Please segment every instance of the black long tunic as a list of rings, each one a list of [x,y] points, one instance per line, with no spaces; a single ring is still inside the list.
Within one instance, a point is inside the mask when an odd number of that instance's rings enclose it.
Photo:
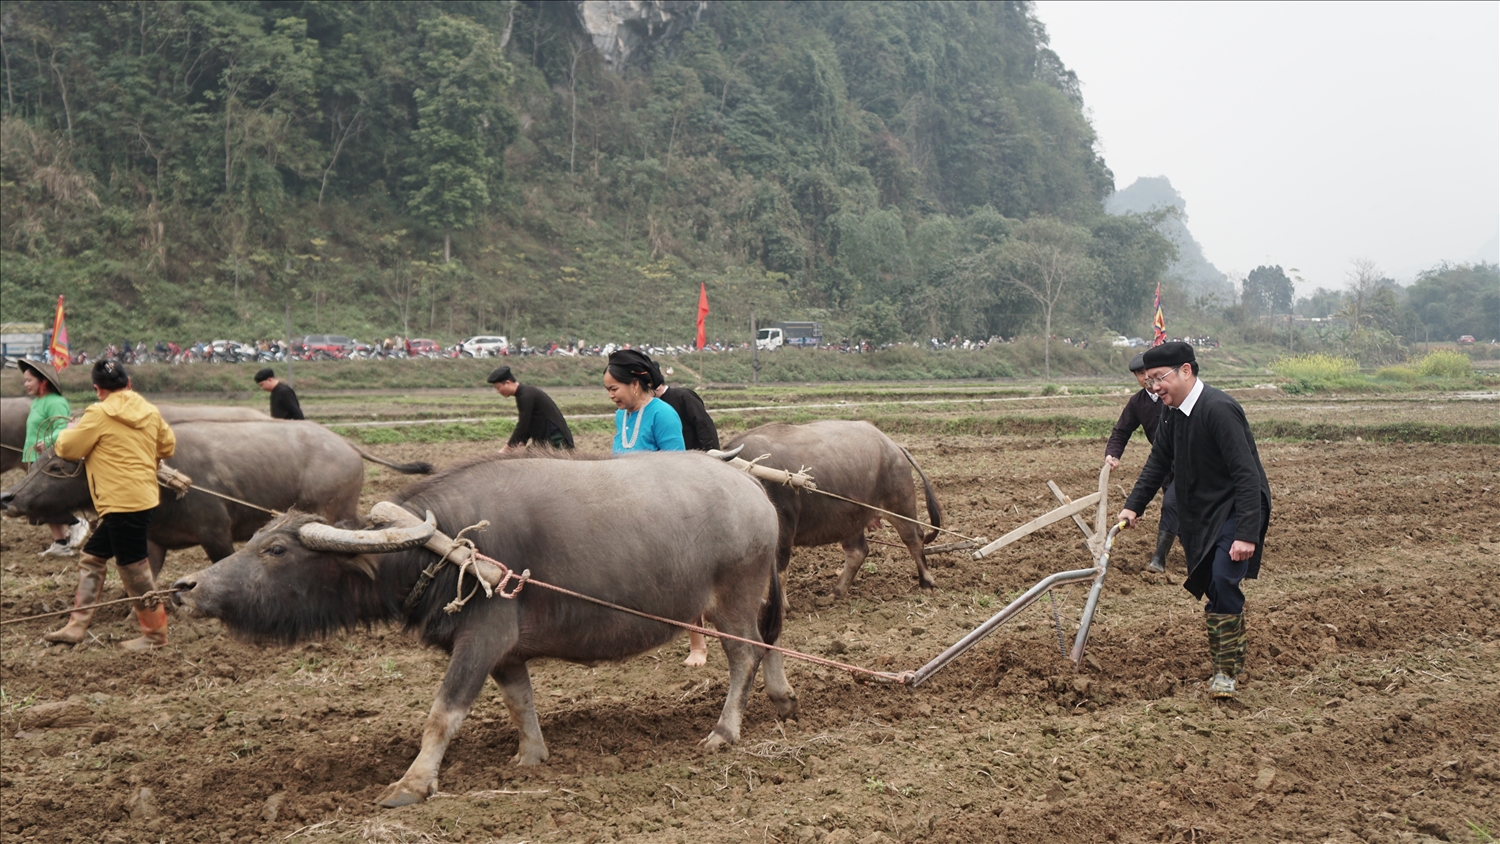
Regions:
[[[1117,459],[1121,457],[1129,440],[1137,428],[1142,429],[1149,443],[1154,443],[1159,424],[1165,408],[1159,399],[1155,400],[1149,391],[1141,389],[1128,400],[1108,440],[1106,447],[1106,455]]]
[[[675,409],[682,422],[684,442],[686,450],[700,450],[717,449],[721,446],[716,427],[706,410],[704,403],[695,391],[681,387],[669,386],[659,398]]]
[[[1231,512],[1237,517],[1234,539],[1256,543],[1256,550],[1248,563],[1247,578],[1257,578],[1271,509],[1270,490],[1247,419],[1241,406],[1224,392],[1205,384],[1189,416],[1177,408],[1165,409],[1152,452],[1124,506],[1138,514],[1149,504],[1169,472],[1175,475],[1180,534],[1190,575],[1183,586],[1201,599],[1212,572],[1203,563],[1210,560],[1216,540]]]
[[[305,418],[294,390],[285,383],[279,383],[271,390],[270,401],[270,415],[276,419],[301,420]]]
[[[552,430],[560,431],[568,448],[574,448],[574,440],[565,420],[555,402],[542,389],[518,383],[515,395],[518,413],[517,425],[508,441],[508,446],[517,446],[532,441],[543,444],[549,444]]]

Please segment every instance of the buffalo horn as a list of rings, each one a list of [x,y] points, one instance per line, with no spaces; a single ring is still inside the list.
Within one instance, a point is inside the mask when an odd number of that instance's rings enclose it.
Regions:
[[[359,530],[340,529],[323,523],[306,523],[299,528],[299,537],[308,549],[358,554],[385,553],[412,548],[424,545],[436,533],[436,520],[432,511],[426,511],[426,519],[422,524],[410,527],[388,527],[379,529]]]
[[[726,462],[731,460],[738,456],[745,446],[743,443],[735,448],[725,451],[710,449],[706,452],[711,456]]]

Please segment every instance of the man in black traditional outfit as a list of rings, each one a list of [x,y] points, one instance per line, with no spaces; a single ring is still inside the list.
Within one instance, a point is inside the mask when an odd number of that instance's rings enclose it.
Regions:
[[[681,421],[685,450],[702,450],[717,449],[721,446],[716,427],[709,415],[701,398],[695,391],[682,387],[670,386],[665,383],[658,365],[653,361],[651,365],[652,378],[655,383],[654,395],[676,410]]]
[[[1196,598],[1206,597],[1205,618],[1214,673],[1208,689],[1214,698],[1233,698],[1237,675],[1243,670],[1246,652],[1242,579],[1258,577],[1271,508],[1269,485],[1243,409],[1234,399],[1200,381],[1193,348],[1185,343],[1171,341],[1144,353],[1146,385],[1166,406],[1147,462],[1119,516],[1132,527],[1169,474],[1173,475],[1178,498],[1180,534],[1189,573],[1184,585]]]
[[[530,442],[549,443],[555,448],[571,449],[575,447],[573,438],[566,422],[555,402],[540,388],[520,384],[514,376],[509,366],[501,366],[493,371],[486,379],[500,395],[515,398],[518,412],[517,424],[506,446],[499,449],[503,453]]]
[[[258,371],[254,377],[255,382],[264,390],[270,392],[270,415],[276,419],[303,420],[304,416],[297,397],[292,387],[279,381],[270,367]]]
[[[1128,366],[1143,388],[1128,400],[1107,442],[1105,460],[1111,469],[1118,468],[1126,445],[1137,428],[1142,429],[1149,443],[1155,443],[1158,426],[1165,408],[1156,394],[1145,388],[1144,354],[1137,354]],[[1178,533],[1176,494],[1171,475],[1167,475],[1156,548],[1147,568],[1150,572],[1165,573],[1166,558]]]

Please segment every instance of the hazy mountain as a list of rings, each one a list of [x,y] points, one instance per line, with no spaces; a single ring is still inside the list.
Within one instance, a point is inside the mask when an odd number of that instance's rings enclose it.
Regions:
[[[1468,259],[1468,263],[1500,263],[1500,233],[1493,236]]]
[[[1225,305],[1237,301],[1234,286],[1225,275],[1206,259],[1200,246],[1187,227],[1186,201],[1165,176],[1139,178],[1129,186],[1112,194],[1105,199],[1105,209],[1108,214],[1144,213],[1163,208],[1176,208],[1177,214],[1164,219],[1159,229],[1178,246],[1178,258],[1169,269],[1168,276],[1183,283],[1183,291],[1189,298],[1218,294]]]

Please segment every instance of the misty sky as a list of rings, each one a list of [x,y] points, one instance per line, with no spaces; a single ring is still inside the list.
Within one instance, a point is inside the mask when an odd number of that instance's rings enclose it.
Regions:
[[[1187,202],[1188,226],[1218,269],[1244,273],[1263,263],[1300,269],[1299,294],[1317,286],[1342,287],[1352,258],[1369,258],[1402,283],[1441,260],[1467,261],[1493,249],[1500,223],[1500,3],[1106,3],[1041,0],[1036,4],[1055,50],[1082,81],[1084,98],[1119,189],[1141,176],[1166,175]]]

